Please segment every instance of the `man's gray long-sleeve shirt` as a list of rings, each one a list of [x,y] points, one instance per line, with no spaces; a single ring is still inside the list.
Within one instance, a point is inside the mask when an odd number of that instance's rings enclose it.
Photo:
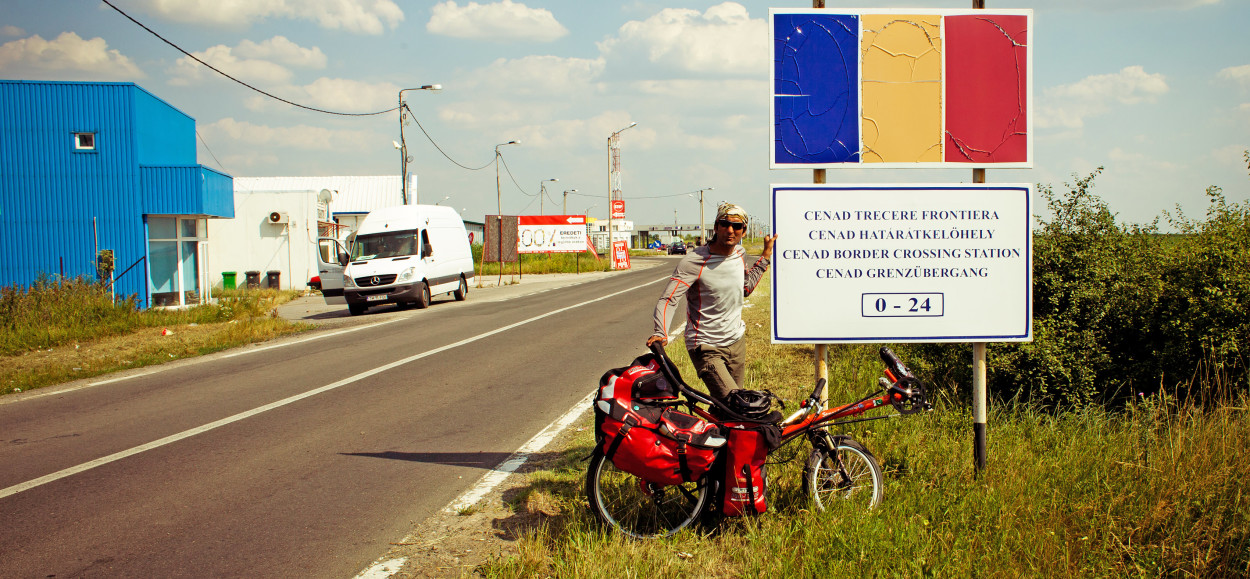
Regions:
[[[770,259],[760,257],[749,270],[745,266],[746,251],[740,246],[736,246],[730,255],[718,255],[710,252],[707,245],[696,247],[680,261],[658,302],[653,316],[654,334],[666,336],[676,309],[683,296],[687,298],[687,324],[685,332],[686,348],[692,349],[700,345],[723,347],[734,343],[745,334],[745,325],[741,316],[744,296],[749,296],[758,284],[771,263]]]

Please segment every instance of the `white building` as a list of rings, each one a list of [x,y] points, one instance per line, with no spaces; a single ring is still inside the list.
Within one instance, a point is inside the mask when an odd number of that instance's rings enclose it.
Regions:
[[[601,253],[607,252],[608,248],[607,240],[608,236],[607,230],[609,221],[605,219],[589,221],[588,228],[590,237],[597,251]],[[617,241],[625,241],[630,249],[633,249],[633,233],[634,229],[632,221],[614,218],[611,222],[612,230],[612,240]]]
[[[317,239],[324,236],[345,239],[356,230],[361,220],[372,210],[401,204],[400,176],[274,177],[234,178],[235,218],[209,220],[208,277],[215,287],[223,287],[225,272],[234,272],[236,287],[243,287],[247,282],[247,272],[256,272],[261,287],[268,287],[271,276],[278,278],[280,289],[304,289],[312,277],[318,275],[316,261]],[[417,175],[410,175],[409,201],[416,203]]]

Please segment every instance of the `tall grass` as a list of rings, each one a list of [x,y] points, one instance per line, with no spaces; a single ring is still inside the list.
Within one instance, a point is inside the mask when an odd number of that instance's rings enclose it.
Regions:
[[[1092,405],[1070,412],[1049,411],[1022,403],[995,401],[990,408],[988,469],[978,478],[972,469],[972,416],[955,391],[939,394],[933,413],[854,425],[846,429],[878,456],[886,475],[885,502],[874,511],[813,512],[801,489],[800,475],[807,448],[794,444],[769,457],[768,513],[758,518],[727,520],[719,528],[685,531],[665,540],[630,541],[600,529],[587,509],[581,484],[593,441],[588,417],[583,430],[520,496],[528,498],[511,506],[519,510],[534,502],[561,504],[560,515],[529,531],[514,556],[495,560],[477,570],[487,577],[694,577],[1049,576],[1070,577],[1243,576],[1250,572],[1250,506],[1241,485],[1250,475],[1250,426],[1244,397],[1228,401],[1209,413],[1164,394],[1138,398],[1119,412]],[[814,375],[811,347],[768,344],[767,281],[749,301],[759,305],[747,309],[749,366],[747,388],[770,388],[792,402],[809,393]],[[831,401],[847,400],[870,392],[881,367],[874,349],[866,346],[830,347]],[[685,358],[681,343],[668,348],[677,360]],[[694,374],[684,359],[680,369],[690,382]]]
[[[520,274],[581,273],[610,270],[610,262],[606,256],[598,256],[589,252],[576,253],[520,254]],[[500,275],[500,262],[482,262],[483,245],[478,244],[472,246],[474,262],[480,276]],[[514,275],[518,273],[518,263],[505,261],[502,265],[502,275]]]
[[[275,317],[273,308],[295,296],[298,292],[270,290],[229,290],[218,296],[217,303],[180,309],[139,309],[135,296],[116,300],[104,287],[86,279],[56,279],[42,277],[29,287],[7,287],[0,289],[0,393],[24,390],[123,369],[167,362],[175,358],[198,355],[271,338],[307,328]],[[156,329],[176,329],[167,337]]]

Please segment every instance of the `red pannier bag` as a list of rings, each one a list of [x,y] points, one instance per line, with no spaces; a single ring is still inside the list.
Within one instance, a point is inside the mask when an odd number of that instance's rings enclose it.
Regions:
[[[663,403],[677,400],[676,391],[659,370],[659,364],[651,353],[637,358],[630,367],[611,370],[602,377],[594,405],[598,447],[617,468],[649,482],[664,485],[673,485],[697,480],[710,470],[726,440],[719,426],[679,411]]]
[[[724,425],[728,440],[723,459],[723,477],[720,488],[721,513],[726,516],[759,515],[767,510],[765,466],[768,452],[779,444],[781,432],[779,427],[773,424],[747,423],[728,423]]]

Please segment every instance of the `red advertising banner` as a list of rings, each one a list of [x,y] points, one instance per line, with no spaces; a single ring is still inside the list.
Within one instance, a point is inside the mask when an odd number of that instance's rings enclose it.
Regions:
[[[518,253],[576,253],[586,251],[586,218],[582,215],[546,215],[544,216],[518,216],[518,225],[517,248]]]
[[[630,268],[630,258],[628,244],[626,241],[614,241],[612,255],[614,265],[613,268],[618,270]]]
[[[625,202],[622,200],[611,200],[611,217],[614,219],[621,219],[625,218]]]

